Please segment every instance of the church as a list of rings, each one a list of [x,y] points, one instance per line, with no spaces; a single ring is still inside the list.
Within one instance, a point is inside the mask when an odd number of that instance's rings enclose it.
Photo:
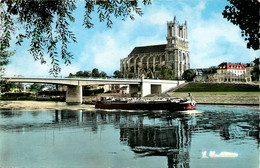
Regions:
[[[165,44],[135,47],[131,52],[126,58],[120,60],[120,70],[123,78],[140,78],[159,79],[163,79],[160,71],[162,67],[166,67],[171,69],[174,73],[174,79],[182,79],[184,71],[190,68],[190,54],[188,50],[187,29],[187,21],[183,24],[179,24],[175,16],[173,21],[167,22],[167,38],[166,36],[167,43]]]

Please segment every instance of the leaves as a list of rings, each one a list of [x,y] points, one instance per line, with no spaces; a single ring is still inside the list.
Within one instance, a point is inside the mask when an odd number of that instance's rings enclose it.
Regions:
[[[59,66],[59,57],[61,56],[62,61],[67,65],[71,64],[71,59],[73,59],[73,55],[69,50],[68,44],[72,42],[77,43],[76,35],[69,29],[71,23],[75,22],[75,18],[73,16],[73,12],[76,8],[76,0],[61,0],[49,1],[29,0],[31,1],[23,0],[16,1],[10,0],[1,0],[0,8],[5,9],[4,12],[0,12],[1,20],[4,24],[2,29],[4,33],[1,36],[1,52],[9,47],[10,47],[11,33],[15,31],[14,26],[17,23],[21,24],[24,28],[16,38],[17,40],[16,45],[22,45],[24,39],[31,39],[29,51],[35,60],[39,60],[43,63],[46,63],[45,58],[47,54],[51,59],[52,68],[49,71],[51,75],[57,76],[61,70]],[[91,22],[92,18],[91,15],[96,9],[101,23],[102,22],[106,22],[107,27],[111,28],[113,23],[112,16],[116,18],[121,17],[125,20],[128,15],[131,19],[135,19],[133,13],[137,13],[139,15],[143,15],[141,8],[138,8],[138,1],[136,0],[129,1],[123,0],[105,0],[107,1],[99,0],[85,0],[85,11],[83,25],[87,28],[91,28],[95,25]],[[143,0],[143,4],[147,5],[151,3],[150,0]]]
[[[119,70],[115,70],[117,71],[113,71],[115,72],[113,73],[115,78],[121,78],[121,76],[122,76],[120,71]]]
[[[0,3],[0,40],[0,66],[4,66],[8,64],[8,58],[14,54],[14,51],[9,51],[8,49],[10,46],[11,35],[14,30],[14,26],[12,17],[11,16],[7,11],[6,7],[4,6]]]
[[[259,30],[260,24],[259,19],[260,21],[260,15],[259,11],[260,7],[260,1],[258,0],[227,0],[229,1],[231,5],[227,5],[222,13],[224,18],[227,18],[227,20],[240,27],[241,31],[241,36],[245,38],[246,41],[248,41],[247,46],[248,48],[252,48],[256,50],[260,49],[259,40],[260,36],[260,32]]]

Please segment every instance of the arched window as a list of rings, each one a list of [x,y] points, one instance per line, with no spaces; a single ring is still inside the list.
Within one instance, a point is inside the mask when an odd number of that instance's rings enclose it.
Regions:
[[[131,57],[130,64],[134,64],[134,59],[132,58]]]
[[[165,55],[162,55],[161,57],[162,61],[165,61]]]
[[[145,56],[142,61],[143,64],[146,64],[147,62],[147,58]]]
[[[183,52],[182,61],[186,59],[185,56],[185,54]]]
[[[155,63],[158,64],[160,63],[160,58],[161,57],[157,56],[155,58]]]
[[[172,62],[174,61],[174,55],[171,53],[169,57],[169,61]]]
[[[179,37],[182,38],[183,38],[182,35],[182,29],[180,29],[179,32]]]
[[[136,64],[140,63],[140,57],[139,57],[137,58],[136,59]]]
[[[149,60],[149,64],[153,64],[153,57],[150,57]]]

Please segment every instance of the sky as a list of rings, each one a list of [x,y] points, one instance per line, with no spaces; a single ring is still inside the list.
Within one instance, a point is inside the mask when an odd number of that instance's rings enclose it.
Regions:
[[[60,60],[61,73],[57,77],[65,77],[72,73],[82,70],[91,70],[96,67],[100,71],[104,71],[109,75],[113,75],[114,70],[120,70],[120,59],[127,57],[134,47],[141,46],[162,44],[166,44],[167,28],[167,21],[172,21],[175,15],[177,20],[181,24],[187,21],[188,27],[188,36],[190,56],[190,68],[207,68],[211,66],[218,66],[221,62],[248,63],[252,61],[260,55],[260,51],[255,51],[246,47],[246,42],[241,36],[241,31],[238,26],[234,25],[222,17],[222,12],[227,4],[227,0],[153,0],[151,5],[145,6],[140,3],[144,16],[135,15],[135,20],[127,19],[124,21],[118,18],[113,20],[112,28],[107,28],[105,23],[100,23],[96,14],[92,14],[94,26],[92,29],[87,29],[82,26],[84,13],[84,1],[77,1],[77,10],[74,11],[75,23],[71,24],[70,28],[76,35],[77,39],[77,43],[71,44],[67,47],[74,55],[71,65],[67,66]],[[22,46],[18,46],[12,45],[12,49],[16,50],[16,54],[10,58],[10,62],[7,66],[5,75],[10,77],[20,75],[26,77],[53,77],[48,73],[51,67],[50,60],[46,54],[47,63],[42,65],[39,61],[35,61],[32,55],[28,52],[29,46],[29,42],[25,41]]]

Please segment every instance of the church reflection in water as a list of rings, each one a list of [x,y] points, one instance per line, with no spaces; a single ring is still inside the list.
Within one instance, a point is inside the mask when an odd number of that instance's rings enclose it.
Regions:
[[[168,125],[164,126],[162,125],[158,126],[148,125],[143,125],[142,121],[142,117],[139,117],[139,122],[141,123],[135,125],[131,125],[131,127],[120,127],[120,138],[121,142],[127,143],[131,148],[139,157],[156,156],[166,156],[168,160],[168,168],[175,167],[189,167],[189,149],[191,142],[191,135],[189,130],[185,121],[177,121],[177,125],[170,126]]]
[[[102,112],[85,112],[55,111],[54,123],[60,123],[69,122],[72,127],[74,122],[74,126],[90,127],[93,132],[97,131],[99,126],[105,124],[110,124],[114,125],[116,129],[120,129],[120,140],[121,144],[130,146],[132,151],[136,154],[137,157],[162,156],[167,157],[168,163],[168,168],[175,167],[189,167],[189,150],[191,142],[191,127],[190,120],[185,120],[185,116],[180,116],[177,114],[158,114],[154,113],[150,114],[145,113],[139,114],[120,113]]]

